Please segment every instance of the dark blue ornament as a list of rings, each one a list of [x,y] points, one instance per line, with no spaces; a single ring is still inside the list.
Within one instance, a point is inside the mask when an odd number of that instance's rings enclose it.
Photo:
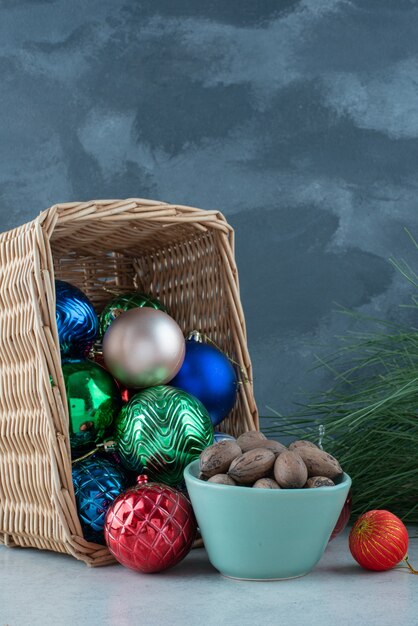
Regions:
[[[78,288],[66,282],[59,280],[55,280],[56,294],[56,318],[61,354],[65,358],[79,358],[85,356],[93,344],[98,331],[98,319],[93,306],[85,294]]]
[[[94,456],[73,464],[72,472],[77,508],[85,540],[105,544],[103,532],[106,514],[109,507],[117,496],[129,486],[129,482],[125,472],[111,461],[98,456]]]
[[[227,416],[234,406],[237,393],[237,378],[235,370],[227,356],[212,345],[201,342],[199,338],[192,338],[186,341],[186,355],[182,366],[176,377],[168,384],[183,390],[199,399],[207,410],[214,425],[218,424]]]

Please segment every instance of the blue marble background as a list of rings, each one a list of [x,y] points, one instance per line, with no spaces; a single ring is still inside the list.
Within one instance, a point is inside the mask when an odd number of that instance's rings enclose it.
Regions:
[[[105,197],[143,196],[222,210],[236,229],[238,259],[259,407],[266,414],[266,404],[284,412],[308,393],[329,383],[326,372],[310,370],[321,344],[336,345],[336,335],[350,328],[353,322],[335,311],[337,304],[393,319],[408,318],[408,310],[398,309],[398,302],[408,302],[410,287],[387,262],[390,256],[403,257],[412,264],[418,259],[403,230],[405,225],[418,235],[418,3],[409,0],[91,0],[1,0],[0,28],[0,226],[3,230],[24,222],[54,202]]]

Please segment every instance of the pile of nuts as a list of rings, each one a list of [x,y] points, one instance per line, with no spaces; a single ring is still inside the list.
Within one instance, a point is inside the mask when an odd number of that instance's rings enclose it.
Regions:
[[[203,451],[200,456],[200,478],[209,482],[226,485],[236,485],[259,488],[278,489],[282,488],[286,489],[326,487],[335,485],[334,481],[342,475],[343,471],[338,461],[332,456],[321,449],[311,442],[301,440],[292,442],[288,448],[279,442],[267,439],[260,431],[250,431],[243,434],[235,441],[226,439],[214,444]]]

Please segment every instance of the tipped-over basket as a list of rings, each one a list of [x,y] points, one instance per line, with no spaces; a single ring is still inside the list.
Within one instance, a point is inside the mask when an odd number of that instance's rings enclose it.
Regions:
[[[67,553],[92,565],[102,565],[113,561],[107,548],[84,540],[77,513],[72,482],[66,393],[63,381],[56,323],[54,277],[59,278],[78,286],[90,297],[98,312],[115,293],[139,290],[155,295],[163,302],[185,333],[196,329],[205,334],[239,364],[243,376],[235,408],[220,428],[235,435],[258,426],[258,417],[253,395],[251,364],[246,343],[246,331],[239,294],[238,279],[234,256],[234,233],[221,213],[141,199],[106,200],[55,205],[27,224],[0,235],[0,541],[9,546],[33,547]]]

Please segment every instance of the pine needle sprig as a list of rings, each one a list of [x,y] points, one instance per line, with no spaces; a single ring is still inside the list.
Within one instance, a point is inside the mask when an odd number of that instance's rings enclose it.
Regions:
[[[334,378],[332,386],[323,393],[306,401],[293,415],[283,416],[272,410],[274,417],[269,418],[270,425],[263,429],[269,436],[305,438],[318,442],[318,426],[325,425],[325,435],[322,442],[323,448],[338,458],[344,470],[353,478],[353,514],[357,515],[372,508],[388,508],[405,522],[418,524],[418,329],[391,322],[377,320],[343,309],[343,313],[364,321],[369,325],[372,321],[379,327],[378,331],[351,332],[340,339],[340,348],[325,359],[318,357],[315,367],[326,368]],[[418,289],[418,275],[404,262],[392,261],[393,265]],[[411,299],[418,315],[418,298],[415,294]],[[409,235],[418,250],[418,243]]]

